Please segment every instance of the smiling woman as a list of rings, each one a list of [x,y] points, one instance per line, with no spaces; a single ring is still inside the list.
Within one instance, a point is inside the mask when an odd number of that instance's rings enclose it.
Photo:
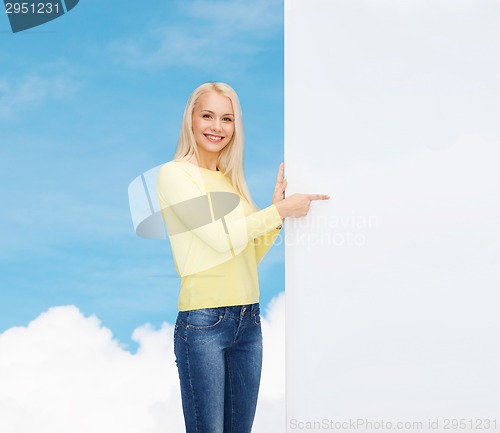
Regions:
[[[157,188],[162,215],[168,232],[176,269],[182,280],[178,304],[179,310],[174,330],[174,349],[181,387],[182,403],[187,433],[250,433],[254,418],[259,388],[262,362],[262,342],[257,265],[271,247],[278,236],[283,218],[306,215],[312,200],[329,198],[322,195],[296,194],[284,199],[286,181],[283,177],[283,165],[280,166],[271,205],[261,210],[256,207],[249,194],[243,174],[243,127],[240,104],[235,91],[225,83],[205,83],[194,91],[186,105],[175,158],[161,167],[157,179]]]

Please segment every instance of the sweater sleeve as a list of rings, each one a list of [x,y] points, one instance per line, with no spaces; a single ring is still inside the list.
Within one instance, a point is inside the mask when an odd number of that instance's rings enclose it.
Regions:
[[[248,215],[244,215],[240,197],[233,193],[207,193],[202,179],[184,168],[179,164],[166,163],[159,171],[157,181],[157,188],[162,214],[170,237],[180,233],[190,232],[200,239],[218,253],[228,252],[232,249],[240,249],[247,245],[250,240],[257,238],[274,229],[282,223],[281,218],[275,204]],[[219,202],[216,207],[216,198]]]
[[[280,229],[276,228],[254,240],[256,259],[257,263],[261,263],[260,262],[274,244],[276,240],[280,233]]]

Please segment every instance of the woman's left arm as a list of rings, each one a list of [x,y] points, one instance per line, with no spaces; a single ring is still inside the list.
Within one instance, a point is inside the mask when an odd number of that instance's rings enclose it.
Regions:
[[[269,250],[276,240],[280,232],[282,225],[280,225],[273,230],[255,239],[254,240],[255,249],[256,253],[256,258],[258,264]],[[285,190],[287,185],[287,181],[284,177],[284,165],[285,164],[281,163],[279,168],[272,200],[272,204],[276,204],[278,202],[283,200],[285,195]]]
[[[281,230],[281,225],[275,229],[253,240],[255,247],[256,258],[257,264],[260,262],[274,244],[279,235]]]

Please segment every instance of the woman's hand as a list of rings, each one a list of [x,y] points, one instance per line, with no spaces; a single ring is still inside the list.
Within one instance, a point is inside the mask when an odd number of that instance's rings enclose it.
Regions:
[[[311,202],[314,200],[328,200],[331,196],[323,194],[305,194],[297,193],[293,194],[289,197],[285,198],[285,190],[288,182],[283,178],[284,164],[281,162],[278,174],[275,188],[272,203],[275,204],[282,219],[289,217],[299,217],[306,216],[309,211]]]
[[[329,195],[319,194],[307,194],[295,193],[280,202],[276,203],[275,204],[281,217],[283,218],[290,217],[299,217],[306,216],[309,211],[311,202],[314,200],[327,200],[331,197]]]
[[[284,177],[284,165],[283,161],[280,165],[279,170],[276,181],[276,185],[274,191],[272,202],[274,204],[283,200],[284,200],[285,196],[285,190],[287,185],[287,181]]]

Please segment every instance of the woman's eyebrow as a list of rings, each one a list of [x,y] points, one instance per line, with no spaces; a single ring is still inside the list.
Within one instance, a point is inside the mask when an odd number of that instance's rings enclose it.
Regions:
[[[211,114],[216,114],[213,111],[205,109],[202,109],[201,111],[210,113]],[[234,116],[234,114],[232,113],[228,113],[226,114],[221,115],[223,116]]]

